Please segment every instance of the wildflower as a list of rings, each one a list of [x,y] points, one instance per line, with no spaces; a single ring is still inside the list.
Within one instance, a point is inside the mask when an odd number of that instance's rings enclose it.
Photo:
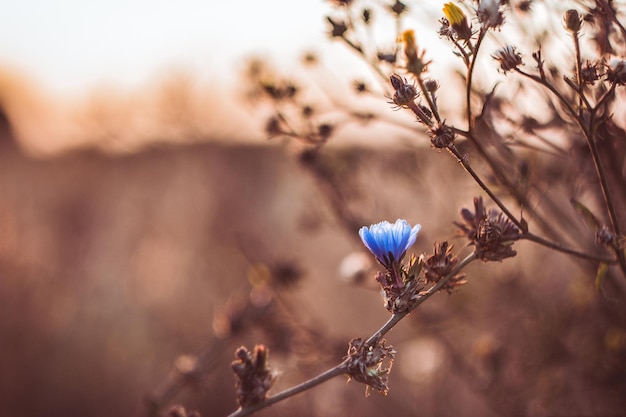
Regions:
[[[467,17],[461,9],[453,3],[449,1],[449,3],[444,4],[443,11],[449,23],[452,28],[456,33],[459,39],[467,41],[472,37],[472,31],[468,23]]]
[[[483,28],[487,29],[492,28],[496,28],[500,26],[504,23],[504,16],[502,11],[500,7],[502,2],[499,0],[481,0],[476,12],[477,17]]]
[[[582,19],[579,14],[577,10],[573,9],[569,9],[564,13],[563,20],[564,27],[570,32],[575,35],[578,33],[582,25]]]
[[[612,58],[609,62],[607,66],[607,70],[606,74],[609,81],[616,84],[626,84],[626,63],[623,59],[617,58]]]
[[[394,262],[400,262],[406,252],[415,242],[417,236],[422,226],[418,224],[412,228],[406,220],[398,219],[394,224],[384,221],[372,225],[368,227],[364,226],[359,230],[359,234],[364,244],[382,265],[389,270]]]
[[[454,223],[466,237],[470,240],[470,244],[475,246],[474,251],[478,259],[485,261],[499,261],[516,255],[516,251],[512,247],[513,242],[518,238],[519,232],[518,228],[498,210],[492,209],[487,213],[481,197],[475,197],[474,202],[475,213],[467,209],[461,209],[461,215],[465,223]]]
[[[415,34],[413,30],[407,30],[402,33],[401,38],[404,45],[404,50],[407,61],[406,67],[407,71],[417,76],[418,76],[427,69],[427,66],[431,63],[424,61],[425,51],[419,51],[415,38]]]
[[[501,70],[505,73],[509,71],[514,70],[523,63],[520,53],[516,52],[516,47],[508,45],[502,48],[501,48],[492,54],[492,58],[500,62],[500,66]]]
[[[386,346],[384,340],[378,342],[373,346],[366,344],[361,338],[357,338],[350,341],[348,351],[344,361],[346,372],[350,378],[367,385],[366,396],[369,395],[369,391],[370,387],[375,389],[383,395],[387,395],[389,390],[388,385],[388,376],[390,372],[396,352],[392,346]]]

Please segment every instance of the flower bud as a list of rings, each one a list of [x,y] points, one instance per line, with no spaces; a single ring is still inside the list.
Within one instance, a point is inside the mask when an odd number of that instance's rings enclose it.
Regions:
[[[430,62],[425,62],[424,59],[425,51],[419,51],[415,38],[415,34],[413,30],[407,30],[402,33],[400,38],[404,45],[404,50],[407,61],[406,67],[407,71],[417,76],[418,76],[427,69],[427,67]]]
[[[426,91],[433,93],[439,89],[439,85],[440,86],[438,81],[434,79],[427,79],[424,84]]]
[[[577,34],[582,26],[582,19],[579,14],[577,10],[573,9],[568,9],[564,14],[563,19],[563,23],[566,29],[573,34]]]
[[[472,35],[472,31],[468,23],[467,17],[461,9],[453,3],[449,1],[449,3],[444,4],[443,11],[452,28],[454,29],[459,39],[466,40],[466,41],[470,39]]]

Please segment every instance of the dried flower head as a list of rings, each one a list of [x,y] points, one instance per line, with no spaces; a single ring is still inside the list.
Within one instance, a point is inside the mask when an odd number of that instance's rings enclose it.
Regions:
[[[330,37],[343,37],[345,33],[348,29],[348,27],[346,23],[342,21],[337,21],[333,20],[330,16],[327,16],[327,20],[328,20],[332,27],[330,33]]]
[[[439,148],[446,148],[451,145],[454,141],[456,137],[456,133],[452,127],[445,125],[445,121],[433,124],[428,133],[431,139],[431,143],[434,147]]]
[[[266,399],[267,392],[272,386],[274,382],[274,375],[267,366],[267,362],[269,354],[269,349],[263,345],[256,345],[252,354],[243,346],[237,349],[235,355],[237,359],[230,364],[237,378],[236,385],[238,402],[241,407],[262,402]]]
[[[593,85],[600,77],[601,75],[598,69],[598,62],[592,63],[588,61],[582,66],[580,75],[581,77],[581,81],[585,84]]]
[[[414,100],[418,97],[419,93],[414,83],[410,83],[405,79],[396,74],[392,74],[390,77],[390,81],[395,91],[394,96],[391,98],[397,109],[404,107],[406,107],[414,102]]]
[[[499,49],[492,54],[492,58],[500,62],[500,69],[505,73],[509,71],[514,70],[519,66],[523,64],[522,58],[520,53],[516,52],[516,47],[508,45],[504,47]]]
[[[402,268],[394,275],[394,272],[388,271],[386,273],[378,272],[375,277],[376,280],[380,285],[385,308],[392,313],[400,313],[407,312],[413,309],[415,303],[419,298],[420,291],[424,288],[418,278],[423,266],[423,257],[418,258],[413,255],[410,260],[407,268]],[[395,276],[399,276],[400,284],[399,286],[393,276]]]
[[[468,22],[468,20],[463,10],[451,2],[445,4],[442,10],[448,21],[451,27],[456,34],[457,38],[468,42],[472,35],[472,30]]]
[[[399,16],[408,10],[408,8],[404,2],[397,0],[392,5],[388,6],[389,11],[390,11],[398,16]]]
[[[396,352],[392,346],[386,346],[384,340],[378,342],[373,346],[367,344],[360,338],[352,339],[349,345],[347,355],[344,360],[345,372],[350,378],[367,385],[366,396],[368,395],[371,387],[383,395],[387,395],[389,390],[388,385],[388,378]]]
[[[504,22],[504,16],[503,12],[501,8],[502,2],[499,0],[481,0],[476,11],[476,15],[482,27],[486,29],[493,28],[497,28],[501,26]]]
[[[461,233],[469,239],[470,245],[474,245],[474,251],[478,259],[485,261],[499,261],[516,255],[516,251],[512,247],[514,241],[518,239],[520,233],[517,227],[501,212],[495,209],[490,210],[487,214],[481,197],[474,197],[474,212],[464,208],[460,213],[465,223],[453,223],[460,229]]]
[[[423,265],[424,275],[426,282],[435,284],[448,275],[452,273],[459,261],[457,257],[452,252],[452,248],[447,241],[440,243],[435,243],[434,248],[434,253],[427,258]],[[468,282],[464,279],[464,274],[457,274],[449,279],[449,281],[441,288],[449,293],[456,288]]]
[[[606,72],[607,80],[613,83],[622,85],[626,84],[626,61],[620,58],[615,57],[611,59],[607,65],[607,70]]]
[[[563,24],[566,29],[572,34],[576,34],[580,31],[582,24],[582,19],[578,11],[574,9],[569,9],[564,13],[563,18]]]
[[[283,134],[284,130],[282,129],[281,122],[279,118],[274,116],[275,117],[270,117],[266,123],[265,128],[266,133],[271,137],[277,136]]]
[[[438,32],[441,37],[447,38],[453,40],[454,40],[456,34],[454,30],[450,27],[450,22],[445,17],[438,20],[441,24],[441,26]]]
[[[395,64],[397,60],[397,55],[395,51],[391,52],[387,52],[379,51],[377,54],[377,59],[380,61],[386,62],[391,64]]]
[[[367,8],[364,8],[362,11],[361,17],[365,25],[369,25],[371,23],[372,19],[372,13],[371,9]]]

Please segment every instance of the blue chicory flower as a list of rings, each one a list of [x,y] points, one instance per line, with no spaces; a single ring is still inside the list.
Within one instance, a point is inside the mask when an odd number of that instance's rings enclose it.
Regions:
[[[405,220],[399,218],[394,224],[384,221],[370,226],[369,228],[365,226],[359,230],[359,234],[364,244],[375,256],[382,265],[389,269],[393,260],[398,261],[403,257],[405,253],[415,242],[417,235],[422,226],[418,224],[413,227]]]

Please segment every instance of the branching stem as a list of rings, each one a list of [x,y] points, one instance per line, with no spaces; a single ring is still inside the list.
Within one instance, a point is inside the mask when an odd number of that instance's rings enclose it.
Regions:
[[[243,417],[290,397],[305,391],[339,375],[346,373],[346,364],[343,362],[302,383],[269,397],[264,401],[260,403],[241,408],[227,416],[229,417]],[[419,295],[419,297],[411,307],[411,310],[406,312],[393,314],[389,320],[366,341],[366,345],[373,345],[377,342],[399,322],[413,310],[437,292],[444,286],[467,265],[476,259],[475,253],[472,253],[458,263],[455,269],[444,277],[437,283]]]

